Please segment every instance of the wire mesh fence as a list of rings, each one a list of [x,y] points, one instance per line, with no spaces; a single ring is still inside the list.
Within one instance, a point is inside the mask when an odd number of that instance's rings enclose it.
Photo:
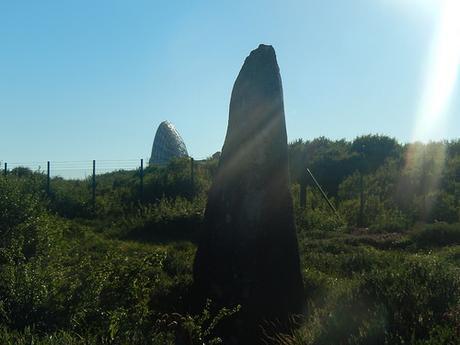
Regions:
[[[22,170],[27,169],[33,172],[37,172],[45,174],[49,174],[51,178],[58,177],[66,179],[84,179],[92,177],[95,169],[95,174],[97,175],[109,173],[122,170],[138,170],[152,165],[147,163],[148,161],[144,159],[103,159],[101,160],[86,160],[52,161],[16,161],[12,162],[0,161],[0,165],[3,175],[14,173],[20,173]],[[207,159],[207,157],[200,157],[196,158],[191,158],[195,164],[199,164]]]
[[[84,182],[88,187],[88,200],[94,207],[96,204],[97,190],[99,187],[99,180],[104,180],[103,175],[108,175],[115,172],[127,172],[133,186],[138,192],[139,201],[144,200],[144,173],[148,172],[145,168],[165,168],[169,165],[158,165],[146,164],[144,159],[108,159],[106,160],[86,160],[52,161],[41,161],[29,162],[19,161],[11,162],[0,161],[1,173],[4,177],[12,176],[25,177],[39,174],[43,179],[42,183],[44,190],[50,197],[55,188],[56,179],[61,180],[74,181],[78,183]],[[196,173],[201,171],[203,164],[207,158],[195,158],[189,157],[189,167],[185,166],[185,170],[189,176],[185,178],[189,181],[190,185],[194,185],[195,177]],[[109,181],[111,181],[110,189],[116,189],[117,184],[113,182],[109,176]],[[168,175],[168,168],[163,172]],[[127,176],[125,173],[120,176]]]
[[[34,172],[41,172],[47,175],[49,170],[50,177],[61,177],[67,179],[84,179],[93,175],[93,160],[81,160],[79,161],[48,161],[26,162],[2,162],[3,174],[14,173],[19,173],[23,169],[28,169]],[[96,174],[103,174],[121,170],[135,170],[140,168],[141,164],[141,159],[125,159],[123,160],[96,160]]]

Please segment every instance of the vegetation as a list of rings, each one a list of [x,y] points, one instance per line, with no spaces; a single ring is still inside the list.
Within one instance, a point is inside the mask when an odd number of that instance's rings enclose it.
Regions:
[[[140,184],[139,171],[120,171],[97,176],[96,205],[91,204],[91,184],[89,180],[68,180],[53,177],[49,196],[45,193],[46,176],[20,167],[0,181],[0,344],[80,345],[101,344],[219,344],[218,324],[221,319],[238,313],[238,306],[215,311],[211,301],[199,316],[190,313],[190,295],[193,259],[207,195],[218,162],[214,159],[196,163],[193,180],[189,161],[183,158],[164,167],[150,167],[145,170],[143,193]],[[274,344],[432,344],[458,344],[460,330],[460,142],[401,145],[391,138],[380,136],[363,136],[351,142],[321,138],[305,142],[296,140],[289,148],[292,184],[303,274],[309,309],[303,324],[290,334],[280,334],[269,340]],[[338,211],[334,214],[304,172],[309,167]],[[306,205],[300,205],[300,188],[307,188]]]

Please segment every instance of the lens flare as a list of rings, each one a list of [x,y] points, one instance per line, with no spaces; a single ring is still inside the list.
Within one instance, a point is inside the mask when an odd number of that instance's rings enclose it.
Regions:
[[[460,0],[440,0],[431,4],[439,5],[438,22],[428,61],[428,67],[422,92],[412,139],[415,143],[409,146],[406,151],[406,161],[401,183],[405,190],[415,188],[418,192],[414,193],[420,198],[422,218],[426,218],[432,205],[433,197],[436,197],[440,179],[444,168],[446,152],[446,146],[444,142],[429,142],[433,140],[442,140],[446,132],[449,110],[455,90],[460,69]],[[416,141],[421,141],[429,144],[423,144]],[[404,179],[410,177],[409,181]]]
[[[441,139],[445,131],[448,109],[452,99],[456,84],[460,66],[460,0],[446,0],[439,2],[441,8],[439,19],[438,28],[432,44],[432,49],[425,82],[413,136],[413,140],[428,141],[432,139]]]

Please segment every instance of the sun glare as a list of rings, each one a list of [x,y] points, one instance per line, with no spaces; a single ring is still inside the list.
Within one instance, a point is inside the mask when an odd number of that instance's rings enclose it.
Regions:
[[[441,143],[430,143],[430,141],[446,139],[446,127],[448,123],[448,114],[455,90],[460,69],[460,0],[430,1],[430,6],[437,5],[437,22],[436,31],[431,44],[431,49],[427,61],[427,66],[424,83],[421,94],[412,136],[412,142],[421,141],[429,144],[423,145],[415,143],[409,147],[406,157],[405,171],[409,174],[420,174],[420,179],[424,174],[428,159],[432,168],[430,180],[425,182],[424,191],[429,192],[435,190],[438,184],[445,165],[445,146]],[[425,211],[431,207],[425,202],[424,207]]]
[[[446,0],[437,2],[441,9],[439,16],[437,30],[433,41],[425,79],[413,135],[413,140],[429,141],[431,139],[441,139],[444,131],[448,109],[455,89],[460,65],[460,0]]]

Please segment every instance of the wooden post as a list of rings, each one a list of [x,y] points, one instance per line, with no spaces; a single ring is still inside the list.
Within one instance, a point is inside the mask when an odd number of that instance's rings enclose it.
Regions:
[[[93,211],[95,211],[96,205],[96,160],[93,160],[93,166],[92,183],[92,201]]]
[[[47,177],[46,188],[46,192],[49,197],[50,193],[50,161],[47,161]]]
[[[140,164],[140,201],[143,202],[144,198],[144,163],[143,159],[141,159]]]

